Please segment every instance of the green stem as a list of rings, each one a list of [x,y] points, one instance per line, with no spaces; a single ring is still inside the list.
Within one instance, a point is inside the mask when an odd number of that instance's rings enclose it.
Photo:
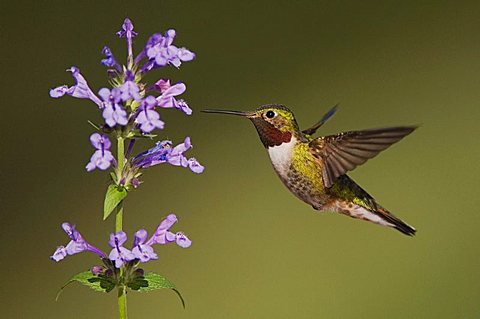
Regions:
[[[118,137],[117,140],[117,167],[118,173],[117,175],[120,180],[123,174],[124,166],[124,141],[123,137]],[[116,213],[115,232],[118,232],[123,230],[123,201],[121,201],[117,207],[116,209]]]
[[[118,288],[118,301],[119,319],[127,319],[127,311],[126,286],[122,284]],[[118,176],[120,179],[123,174],[124,167],[125,163],[124,143],[124,137],[117,137],[117,162]],[[115,232],[119,232],[123,230],[123,199],[118,205],[116,209]],[[123,282],[124,270],[123,266],[120,270],[120,276],[122,279]]]
[[[127,291],[126,290],[126,286],[122,286],[118,288],[118,303],[119,315],[119,319],[127,319],[128,315],[127,314],[127,302],[126,295]]]
[[[120,136],[117,139],[117,153],[118,169],[120,173],[122,173],[124,168],[124,159],[125,155],[124,150],[124,138]]]

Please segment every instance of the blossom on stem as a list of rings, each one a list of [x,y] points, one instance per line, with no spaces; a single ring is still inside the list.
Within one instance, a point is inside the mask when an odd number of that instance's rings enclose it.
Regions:
[[[168,163],[175,166],[189,167],[194,173],[203,173],[204,167],[193,158],[188,159],[182,154],[192,147],[189,137],[186,137],[184,142],[172,148],[172,142],[168,140],[156,143],[154,147],[144,152],[139,154],[132,159],[132,162],[135,167],[146,168],[163,163]]]
[[[180,247],[185,248],[189,247],[191,244],[191,242],[186,235],[185,236],[182,232],[178,232],[175,234],[169,231],[170,227],[172,227],[178,220],[175,214],[170,214],[160,223],[155,232],[152,236],[146,243],[147,245],[160,244],[166,244],[175,241]]]
[[[140,105],[139,112],[136,117],[135,122],[140,125],[140,130],[145,133],[149,133],[156,128],[160,129],[164,129],[164,122],[160,120],[160,115],[154,110],[157,105],[157,101],[154,96],[149,96],[142,100]]]
[[[102,251],[95,247],[91,245],[83,239],[82,235],[75,229],[75,225],[72,225],[67,222],[62,224],[62,227],[71,240],[66,246],[59,246],[52,256],[50,258],[58,262],[63,259],[68,255],[73,255],[87,250],[93,252],[103,258],[107,257]]]
[[[179,48],[173,45],[173,41],[176,35],[175,29],[171,29],[166,32],[164,36],[158,33],[152,35],[149,39],[143,51],[134,61],[138,62],[147,56],[148,60],[142,67],[140,71],[145,72],[157,67],[162,67],[170,64],[178,68],[182,62],[190,61],[195,58],[195,54],[187,49],[185,48]]]
[[[76,82],[76,84],[70,87],[63,85],[56,88],[50,90],[50,96],[53,98],[58,98],[63,96],[66,94],[78,98],[85,99],[89,99],[96,103],[101,109],[103,106],[101,100],[95,95],[88,85],[85,79],[81,74],[79,69],[73,66],[65,71],[71,72]]]
[[[121,98],[124,102],[131,99],[135,100],[139,100],[141,99],[141,95],[139,93],[139,89],[138,85],[134,82],[134,77],[133,73],[129,70],[128,71],[127,69],[124,83],[120,86]]]
[[[91,144],[96,150],[91,157],[89,162],[86,166],[86,170],[89,172],[95,170],[93,169],[98,168],[101,170],[106,170],[110,165],[114,158],[112,154],[109,150],[111,146],[111,142],[106,135],[101,135],[98,133],[93,133],[90,137]]]
[[[127,239],[125,232],[121,231],[110,235],[109,245],[113,248],[110,253],[108,258],[115,263],[115,268],[120,268],[124,263],[135,259],[135,255],[129,250],[123,246]]]
[[[133,31],[133,25],[130,19],[126,18],[122,26],[122,30],[121,30],[116,33],[118,37],[123,37],[127,39],[127,46],[128,54],[129,68],[131,67],[130,63],[133,62],[133,57],[132,40],[137,34],[137,33]]]
[[[186,86],[184,83],[180,82],[174,85],[170,85],[170,81],[166,81],[162,79],[155,84],[155,88],[159,88],[162,94],[157,98],[158,106],[165,108],[175,108],[180,110],[186,114],[191,116],[192,111],[184,100],[176,100],[175,97],[182,94],[186,91]]]
[[[121,104],[121,97],[122,93],[119,88],[113,88],[111,91],[107,88],[102,88],[99,93],[103,100],[103,105],[104,107],[102,115],[106,123],[109,127],[113,127],[118,124],[119,125],[126,125],[128,122],[127,116],[127,112],[123,108]]]
[[[118,64],[111,51],[109,47],[105,46],[102,50],[102,54],[106,57],[105,58],[101,60],[101,64],[106,66],[115,68],[118,72],[122,72],[122,67]]]
[[[132,29],[134,28],[132,23],[130,19],[128,18],[126,18],[122,26],[122,30],[121,30],[116,33],[116,35],[120,37],[124,37],[131,40],[131,39],[137,35],[137,33]]]
[[[158,259],[158,257],[151,246],[145,243],[147,236],[148,235],[146,230],[142,229],[139,229],[135,234],[135,235],[132,252],[134,254],[135,258],[139,259],[141,262],[146,262],[153,259]]]

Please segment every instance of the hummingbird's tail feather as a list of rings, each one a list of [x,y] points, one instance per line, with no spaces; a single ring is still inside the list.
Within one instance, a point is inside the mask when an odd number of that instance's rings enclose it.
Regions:
[[[393,225],[394,228],[406,235],[411,236],[415,235],[416,231],[416,229],[404,222],[400,219],[395,216],[382,207],[380,205],[375,212],[375,213],[388,222]]]
[[[333,204],[329,208],[335,211],[353,218],[360,219],[375,223],[380,225],[389,227],[394,228],[399,231],[406,235],[411,236],[415,235],[416,229],[409,225],[404,222],[395,216],[379,205],[376,205],[375,209],[370,209],[350,202],[344,201],[337,201]]]

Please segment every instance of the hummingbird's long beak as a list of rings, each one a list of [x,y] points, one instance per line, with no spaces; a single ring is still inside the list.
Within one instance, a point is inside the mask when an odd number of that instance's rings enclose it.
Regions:
[[[227,114],[242,116],[246,117],[250,115],[249,113],[241,111],[231,110],[227,110],[209,109],[203,109],[205,110],[201,110],[201,112],[208,113]]]

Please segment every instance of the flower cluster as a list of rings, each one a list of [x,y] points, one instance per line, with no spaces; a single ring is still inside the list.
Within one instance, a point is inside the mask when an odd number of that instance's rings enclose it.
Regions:
[[[100,64],[107,66],[113,88],[100,88],[97,95],[90,87],[78,68],[73,66],[66,70],[71,72],[76,83],[72,86],[63,85],[50,90],[50,97],[57,98],[67,95],[83,99],[87,99],[95,103],[101,112],[104,123],[97,128],[104,134],[94,133],[90,138],[91,144],[96,150],[86,167],[89,172],[95,169],[105,170],[115,163],[114,159],[109,150],[111,144],[106,134],[114,133],[118,137],[132,140],[143,137],[154,137],[150,133],[157,129],[163,129],[165,125],[160,116],[159,110],[163,108],[175,108],[188,115],[192,114],[192,110],[183,99],[178,99],[186,90],[186,84],[179,82],[174,84],[168,79],[161,79],[152,85],[141,82],[144,75],[150,70],[171,65],[178,68],[182,62],[190,61],[195,58],[195,54],[187,49],[178,47],[173,44],[176,34],[175,30],[170,29],[163,35],[159,33],[153,34],[148,40],[142,51],[134,58],[133,53],[132,40],[137,34],[133,29],[133,23],[127,17],[122,26],[122,30],[116,33],[120,37],[126,38],[128,53],[126,65],[120,65],[109,48],[105,46],[102,51],[104,57]],[[162,161],[178,166],[189,167],[193,172],[200,173],[204,168],[194,159],[186,160],[178,153],[172,152],[177,161],[171,160]],[[167,144],[172,142],[164,141],[157,144],[151,151],[157,150],[159,144]],[[145,168],[154,165],[151,160],[150,165],[137,165],[137,167]]]
[[[122,231],[110,234],[109,244],[112,249],[108,255],[99,249],[89,244],[75,228],[75,226],[68,223],[63,223],[62,227],[71,240],[66,246],[59,246],[50,258],[58,262],[63,259],[68,255],[73,255],[85,251],[89,251],[95,253],[102,259],[107,258],[118,268],[128,262],[135,261],[146,262],[150,260],[159,259],[152,246],[156,244],[166,244],[171,242],[175,242],[181,247],[186,248],[190,246],[191,242],[186,235],[181,232],[173,233],[169,230],[177,221],[177,217],[173,214],[170,214],[160,223],[152,236],[147,240],[148,234],[146,230],[142,229],[138,230],[135,234],[132,249],[128,249],[123,246],[127,240],[127,235]]]

